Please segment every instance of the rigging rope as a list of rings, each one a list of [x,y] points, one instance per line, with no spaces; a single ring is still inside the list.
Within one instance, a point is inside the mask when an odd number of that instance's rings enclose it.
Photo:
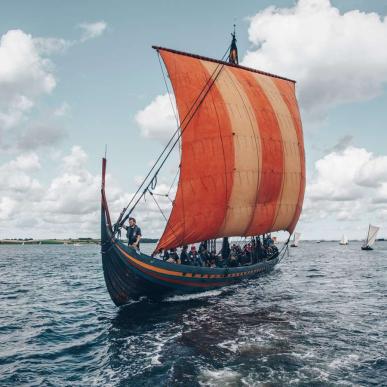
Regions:
[[[291,234],[289,232],[289,237],[285,244],[284,245],[279,252],[279,259],[278,263],[280,263],[284,257],[287,251],[289,257],[289,243],[291,238]],[[282,251],[283,253],[281,257],[281,255]]]
[[[175,182],[177,177],[179,173],[179,169],[178,169],[172,182],[172,183],[169,188],[167,193],[163,194],[161,193],[157,193],[149,190],[147,191],[153,195],[163,197],[167,197],[171,202],[172,204],[173,200],[170,197],[169,195]],[[156,184],[150,186],[150,187],[153,191],[156,187],[157,183],[157,175],[156,177]],[[153,179],[152,181],[154,181]],[[145,196],[144,197],[145,199]]]
[[[224,66],[225,63],[219,63],[213,72],[186,114],[180,125],[175,131],[161,153],[144,179],[128,204],[121,212],[119,217],[115,225],[114,231],[117,231],[125,222],[141,199],[146,193],[151,183],[157,175],[168,158],[170,154],[186,129],[212,87],[220,74]],[[181,130],[177,138],[173,143],[169,151],[164,157],[164,159],[159,167],[156,171],[150,183],[147,185],[125,217],[123,217],[125,213],[134,200],[157,165],[179,131],[180,128]],[[229,46],[221,60],[222,62],[226,56],[230,48]],[[214,74],[216,74],[215,78],[213,79]],[[184,122],[189,118],[187,123]],[[203,91],[204,95],[202,97]],[[220,70],[218,71],[219,66]]]
[[[167,194],[168,196],[169,194],[170,193],[175,182],[180,170],[180,165],[179,167],[174,178]]]
[[[150,187],[153,191],[156,187],[157,183],[157,176],[156,174],[152,180],[151,179],[150,185]]]
[[[178,117],[177,113],[175,109],[175,106],[172,100],[171,95],[166,78],[164,71],[164,69],[161,62],[160,55],[159,51],[157,52],[158,56],[158,59],[163,77],[164,83],[165,84],[169,99],[176,122],[177,128],[179,128],[179,124]],[[181,143],[179,140],[179,154],[181,158]]]
[[[156,204],[160,212],[164,218],[167,223],[168,221],[168,220],[161,208],[154,196],[154,193],[148,190],[148,191]],[[171,228],[172,231],[175,235],[176,238],[177,236],[172,226]]]
[[[177,113],[171,97],[171,93],[170,93],[167,81],[165,76],[164,69],[160,58],[160,54],[158,51],[158,59],[163,77],[164,83],[166,87],[169,98],[174,115],[176,122],[177,128],[179,128],[179,125]]]

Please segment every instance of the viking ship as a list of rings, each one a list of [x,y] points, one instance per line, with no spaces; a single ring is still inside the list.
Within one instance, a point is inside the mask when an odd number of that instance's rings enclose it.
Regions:
[[[295,91],[295,81],[276,75],[239,65],[234,31],[231,44],[222,59],[218,60],[161,47],[153,46],[165,66],[174,92],[179,118],[178,128],[126,207],[122,210],[116,222],[112,224],[105,191],[106,155],[102,160],[101,217],[101,243],[103,270],[108,292],[117,307],[142,296],[157,297],[168,292],[193,292],[219,288],[261,275],[270,271],[280,262],[301,213],[305,187],[305,161],[302,126]],[[138,203],[147,195],[153,196],[157,176],[176,143],[181,145],[178,183],[169,218],[155,251],[172,249],[185,245],[231,237],[251,238],[283,229],[290,237],[282,249],[263,259],[245,266],[231,267],[204,267],[165,262],[143,253],[120,240],[120,231]]]
[[[362,250],[373,250],[372,246],[375,242],[376,240],[377,234],[380,228],[376,226],[374,226],[370,224],[369,227],[367,235],[362,246],[361,247]]]

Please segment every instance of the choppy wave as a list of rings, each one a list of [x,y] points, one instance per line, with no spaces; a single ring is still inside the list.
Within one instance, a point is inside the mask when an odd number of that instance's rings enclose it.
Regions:
[[[186,301],[203,298],[219,296],[223,292],[220,290],[209,290],[211,291],[206,291],[198,293],[193,293],[177,295],[173,295],[165,298],[165,301],[170,302],[182,301]]]
[[[226,289],[182,295],[171,295],[158,302],[144,298],[118,309],[111,303],[105,287],[98,246],[83,246],[81,250],[63,246],[0,246],[0,385],[71,386],[237,386],[286,385],[387,385],[387,309],[386,305],[387,275],[387,244],[380,243],[373,252],[364,252],[355,243],[342,249],[335,243],[313,244],[304,243],[271,274]]]

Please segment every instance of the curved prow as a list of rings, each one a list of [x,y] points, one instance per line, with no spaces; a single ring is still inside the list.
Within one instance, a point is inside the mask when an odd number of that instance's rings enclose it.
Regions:
[[[102,160],[102,172],[101,195],[101,242],[102,242],[108,238],[108,229],[111,233],[112,231],[112,227],[110,215],[107,203],[105,191],[105,186],[106,164],[106,160],[105,156]]]

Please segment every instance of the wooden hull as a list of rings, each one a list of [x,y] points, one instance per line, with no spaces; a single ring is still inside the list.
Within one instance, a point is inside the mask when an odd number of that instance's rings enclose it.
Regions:
[[[139,252],[135,249],[124,244],[113,235],[112,226],[104,189],[105,181],[106,159],[103,158],[101,200],[101,247],[103,271],[107,288],[111,298],[117,306],[123,305],[134,299],[145,296],[153,298],[158,298],[168,292],[191,293],[214,289],[233,284],[249,278],[261,275],[272,270],[279,261],[279,253],[266,260],[253,265],[231,268],[209,268],[168,263]]]
[[[168,292],[187,293],[204,291],[234,284],[246,279],[264,274],[272,270],[279,260],[278,254],[270,259],[253,265],[233,268],[211,268],[191,266],[168,263],[138,252],[133,248],[127,246],[113,236],[108,227],[104,226],[104,215],[102,215],[102,245],[102,261],[105,280],[108,291],[114,303],[118,306],[125,305],[128,301],[145,296],[152,298],[158,298]]]
[[[369,246],[361,246],[361,249],[363,250],[370,251],[368,250],[373,250],[373,248]]]

